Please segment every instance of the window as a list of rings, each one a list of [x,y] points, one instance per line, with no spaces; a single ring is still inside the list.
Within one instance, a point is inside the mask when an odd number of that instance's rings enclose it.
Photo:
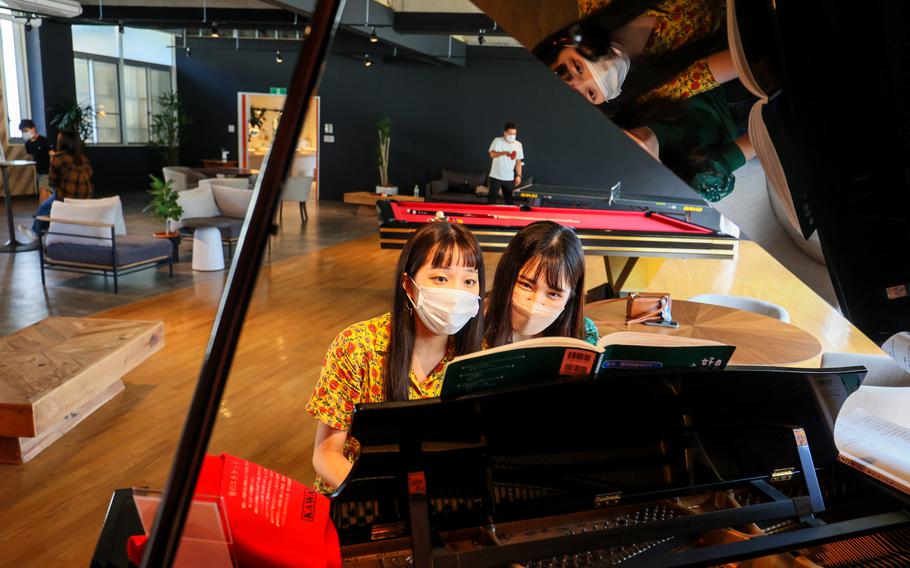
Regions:
[[[4,100],[7,122],[7,128],[8,138],[12,141],[21,141],[19,123],[24,118],[29,118],[30,114],[25,55],[24,28],[22,24],[15,23],[7,19],[0,19],[0,52],[2,56],[0,60],[0,74],[2,74]],[[10,16],[9,10],[0,10],[0,16]]]
[[[150,140],[149,130],[153,115],[158,111],[158,96],[172,90],[172,55],[173,36],[162,32],[126,28],[121,35],[115,26],[95,26],[73,25],[74,61],[77,97],[80,103],[91,105],[94,112],[93,125],[93,143],[108,143],[147,144]]]

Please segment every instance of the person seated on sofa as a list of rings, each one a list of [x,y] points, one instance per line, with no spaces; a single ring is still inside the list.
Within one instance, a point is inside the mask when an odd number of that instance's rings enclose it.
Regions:
[[[55,200],[64,200],[68,197],[83,199],[90,199],[93,195],[93,171],[90,163],[83,150],[81,141],[74,132],[62,130],[58,133],[56,146],[57,150],[52,156],[50,162],[49,174],[50,196],[38,206],[36,217],[50,215],[52,205]],[[36,239],[39,232],[47,227],[47,222],[40,222],[36,219],[30,229],[20,225],[18,228],[21,233],[32,240]]]
[[[512,122],[505,122],[502,136],[494,138],[489,148],[489,156],[492,161],[489,176],[489,191],[487,199],[489,204],[495,204],[501,188],[505,203],[509,205],[513,204],[513,190],[521,184],[522,164],[524,158],[522,142],[517,141],[517,126]]]

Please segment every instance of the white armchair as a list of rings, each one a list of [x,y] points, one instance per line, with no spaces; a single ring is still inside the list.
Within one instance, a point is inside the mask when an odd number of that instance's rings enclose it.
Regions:
[[[228,187],[238,189],[250,189],[248,178],[215,178],[206,178],[198,181],[198,187],[202,187],[216,185],[223,187]]]
[[[300,177],[292,177],[287,179],[284,184],[281,197],[281,204],[279,210],[279,223],[283,214],[283,205],[284,201],[298,201],[302,223],[308,219],[306,204],[310,194],[313,181],[312,176],[302,176]]]
[[[164,180],[173,182],[173,189],[177,191],[184,191],[188,189],[192,189],[197,187],[200,180],[207,177],[187,167],[164,167],[162,170]]]

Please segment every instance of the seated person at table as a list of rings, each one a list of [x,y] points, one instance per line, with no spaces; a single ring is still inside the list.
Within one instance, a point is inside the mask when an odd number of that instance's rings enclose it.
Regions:
[[[495,347],[534,337],[561,336],[578,338],[596,345],[599,335],[592,321],[583,315],[584,295],[585,260],[580,240],[572,229],[550,221],[539,221],[526,226],[513,237],[497,266],[491,293],[485,308],[486,327],[484,337],[484,348]]]
[[[312,462],[317,474],[316,489],[329,494],[346,478],[359,452],[359,444],[348,436],[354,407],[357,403],[371,403],[437,397],[440,393],[445,365],[454,357],[480,350],[484,318],[479,310],[480,298],[484,292],[484,269],[482,252],[473,234],[463,226],[443,221],[436,221],[423,226],[411,236],[401,254],[396,268],[391,312],[350,326],[340,333],[327,351],[315,391],[305,408],[318,422]]]
[[[77,135],[70,131],[59,131],[57,138],[57,150],[51,157],[48,177],[51,194],[45,201],[40,204],[35,216],[49,216],[54,200],[64,200],[69,197],[81,199],[90,199],[93,195],[93,170],[87,157],[84,153],[82,144]],[[19,226],[20,232],[35,240],[40,230],[47,229],[48,223],[36,219],[30,230],[23,226]]]

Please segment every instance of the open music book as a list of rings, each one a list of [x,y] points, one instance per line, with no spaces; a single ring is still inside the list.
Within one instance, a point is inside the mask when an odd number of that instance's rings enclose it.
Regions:
[[[576,338],[558,337],[536,338],[457,357],[446,367],[441,397],[446,398],[506,385],[526,384],[559,376],[581,376],[596,378],[612,371],[666,369],[723,370],[736,348],[713,341],[670,335],[635,332],[617,332],[603,336],[596,346]]]
[[[839,460],[905,493],[910,493],[910,387],[897,387],[863,386],[847,398],[837,418],[834,430],[834,439],[839,452]]]

